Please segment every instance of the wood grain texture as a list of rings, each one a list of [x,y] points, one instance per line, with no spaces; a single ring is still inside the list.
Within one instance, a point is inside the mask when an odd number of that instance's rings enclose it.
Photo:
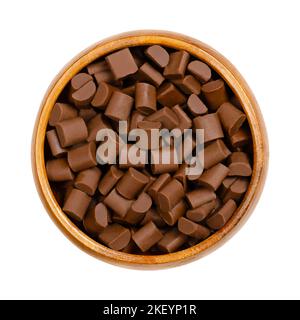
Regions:
[[[41,104],[34,128],[32,143],[32,169],[36,185],[41,199],[50,216],[56,224],[69,239],[84,251],[98,258],[114,264],[129,267],[145,269],[154,269],[180,265],[201,257],[209,253],[221,245],[233,235],[245,222],[253,210],[261,194],[266,176],[268,163],[268,141],[263,119],[258,105],[255,98],[246,82],[237,70],[227,59],[204,43],[194,39],[177,33],[161,31],[140,30],[117,35],[99,42],[82,52],[63,68],[50,85]],[[44,159],[44,144],[46,129],[50,113],[56,100],[69,80],[84,67],[96,59],[116,50],[126,47],[157,44],[180,49],[186,50],[206,63],[220,74],[240,100],[248,119],[253,139],[253,148],[254,158],[252,178],[247,192],[237,211],[224,227],[204,241],[191,248],[170,254],[147,256],[122,253],[109,249],[90,238],[75,226],[63,212],[54,197],[47,178]]]

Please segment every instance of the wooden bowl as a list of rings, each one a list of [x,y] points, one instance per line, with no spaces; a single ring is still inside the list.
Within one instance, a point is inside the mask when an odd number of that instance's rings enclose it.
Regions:
[[[253,210],[261,194],[267,172],[268,158],[268,146],[267,137],[263,120],[259,107],[252,92],[243,78],[231,63],[219,53],[200,41],[180,34],[163,31],[136,31],[117,35],[99,42],[82,52],[63,68],[51,84],[46,93],[42,102],[36,121],[33,135],[32,148],[32,165],[35,182],[42,201],[50,216],[67,237],[74,243],[86,252],[98,258],[117,265],[139,268],[157,268],[180,265],[206,255],[229,239],[243,224]],[[227,83],[240,100],[246,113],[251,130],[253,141],[253,173],[249,187],[239,207],[225,226],[204,241],[190,248],[170,254],[148,256],[128,254],[112,250],[92,239],[79,229],[66,215],[58,204],[51,190],[46,174],[44,156],[44,140],[49,116],[55,102],[70,79],[84,67],[96,59],[116,50],[126,47],[157,44],[173,48],[186,50],[191,54],[205,62],[217,72]]]

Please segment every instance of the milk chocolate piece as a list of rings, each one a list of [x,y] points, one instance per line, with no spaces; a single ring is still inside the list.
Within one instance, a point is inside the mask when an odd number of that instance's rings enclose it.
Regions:
[[[70,150],[68,152],[67,159],[68,157],[68,162],[71,168],[74,172],[78,172],[89,168],[97,165],[96,156],[96,146],[94,142],[90,142],[81,145]]]
[[[185,201],[181,200],[170,210],[168,211],[159,211],[160,216],[161,216],[166,223],[170,226],[174,226],[177,222],[179,218],[183,216],[186,212],[187,208]]]
[[[109,67],[106,61],[97,61],[92,63],[87,66],[87,70],[90,75],[93,75],[99,72],[105,71],[109,69]]]
[[[150,221],[136,232],[133,234],[132,238],[141,251],[144,252],[148,250],[159,241],[162,239],[163,235],[153,222]]]
[[[101,202],[96,205],[92,206],[88,211],[85,216],[83,222],[84,227],[87,232],[92,235],[97,235],[107,227],[109,222],[108,221],[109,215],[106,206],[102,203]]]
[[[80,109],[79,112],[79,117],[83,118],[83,119],[86,123],[95,116],[97,115],[97,112],[92,108],[87,108],[85,109]]]
[[[222,182],[219,188],[218,192],[219,196],[224,197],[224,196],[230,187],[238,178],[239,177],[226,177]]]
[[[157,203],[157,195],[160,189],[165,186],[165,185],[171,181],[171,177],[169,173],[164,173],[159,176],[148,189],[148,193],[155,202]]]
[[[217,211],[210,217],[206,220],[206,224],[212,229],[217,230],[223,227],[229,219],[230,219],[234,212],[237,208],[236,204],[234,200],[230,199]]]
[[[229,171],[228,175],[231,176],[251,176],[252,172],[252,169],[250,164],[249,159],[247,154],[243,152],[233,152],[228,158],[228,165]]]
[[[123,175],[124,174],[123,171],[119,170],[115,165],[111,166],[110,166],[107,172],[104,176],[100,181],[98,188],[98,189],[101,194],[105,196],[112,190],[119,180]]]
[[[112,95],[107,106],[105,111],[105,115],[109,118],[116,121],[127,120],[130,114],[134,99],[131,97],[121,92],[115,91]]]
[[[96,92],[91,103],[92,106],[99,109],[104,110],[108,103],[114,91],[117,91],[117,88],[114,87],[109,84],[105,83],[106,82],[100,81]]]
[[[129,168],[122,178],[121,178],[116,187],[116,189],[120,195],[121,195],[127,199],[134,199],[142,190],[147,183],[148,183],[149,179],[147,176],[133,168]]]
[[[225,137],[224,136],[219,118],[217,114],[218,113],[211,113],[206,115],[197,117],[193,120],[195,129],[204,129],[204,143],[208,142],[221,138]]]
[[[247,190],[249,185],[249,183],[248,179],[244,178],[238,178],[233,182],[225,193],[222,199],[222,200],[224,203],[230,199],[237,201],[239,201],[244,194]]]
[[[197,181],[200,185],[204,187],[213,189],[215,191],[217,190],[230,171],[227,167],[220,163],[219,163],[209,169],[205,170],[202,174],[197,180]]]
[[[78,73],[71,79],[70,84],[72,92],[73,92],[79,89],[85,85],[87,83],[93,80],[92,76],[90,74],[84,73]]]
[[[83,119],[79,117],[75,117],[77,118],[68,119],[60,122],[55,125],[56,130],[60,143],[62,147],[68,147],[75,144],[82,142],[87,138],[88,134],[87,126],[86,125]]]
[[[130,123],[130,127],[129,129],[130,131],[139,127],[136,125],[139,123],[137,122],[143,121],[145,117],[146,116],[137,111],[133,111],[131,115]]]
[[[111,129],[111,126],[108,120],[102,113],[98,114],[94,117],[87,123],[88,135],[87,139],[86,140],[87,142],[96,141],[96,137],[99,130],[104,129]]]
[[[231,153],[222,140],[221,141],[220,139],[213,142],[204,148],[204,168],[207,169],[222,161],[228,157]]]
[[[182,91],[182,92],[188,95],[193,94],[199,95],[201,91],[201,86],[199,82],[191,75],[186,75],[184,78],[171,81]]]
[[[187,236],[181,233],[176,229],[178,228],[173,228],[164,234],[163,238],[157,243],[158,248],[162,251],[168,253],[170,253],[174,252],[180,248],[187,240]]]
[[[138,71],[138,68],[129,49],[125,48],[109,55],[105,58],[115,78],[116,79],[120,79],[132,74],[133,74]]]
[[[183,78],[186,70],[190,55],[186,51],[182,50],[171,53],[170,56],[169,62],[168,64],[165,68],[163,74],[166,78],[171,79],[176,79]]]
[[[178,119],[178,124],[177,128],[178,128],[182,131],[184,131],[184,129],[188,129],[192,127],[192,121],[189,117],[183,110],[179,105],[177,105],[172,108],[172,110],[176,115]]]
[[[204,188],[199,188],[189,192],[185,194],[188,203],[190,207],[194,209],[195,208],[199,207],[204,204],[213,200],[216,199],[216,194],[212,190]]]
[[[174,173],[173,178],[176,179],[181,182],[185,191],[187,190],[187,179],[186,172],[187,164],[181,164],[178,170]]]
[[[140,149],[138,146],[134,145],[128,145],[126,146],[128,150],[127,153],[125,147],[121,149],[121,151],[119,155],[119,165],[120,169],[128,169],[131,167],[139,169],[141,169],[145,168],[145,162],[142,160],[147,157],[147,151],[145,150]],[[133,160],[129,157],[130,153],[132,155],[136,155],[137,157],[136,161],[132,162],[131,160]]]
[[[110,69],[106,69],[98,72],[94,74],[95,79],[98,85],[99,85],[104,82],[105,83],[111,83],[115,82],[115,79],[113,74]]]
[[[66,149],[61,147],[58,137],[55,130],[53,129],[54,130],[47,131],[46,135],[47,139],[51,152],[54,157],[60,157],[66,154],[67,152],[67,150]]]
[[[198,60],[196,60],[191,62],[190,62],[187,67],[187,70],[198,79],[201,83],[205,83],[209,81],[211,78],[211,71],[210,67],[206,64]]]
[[[169,55],[167,51],[161,46],[157,45],[152,45],[145,50],[145,55],[159,67],[163,68],[168,65],[169,61]]]
[[[228,137],[233,148],[241,147],[247,145],[251,139],[250,135],[247,129],[241,128],[234,134]]]
[[[86,107],[92,100],[95,94],[96,90],[96,86],[93,80],[86,82],[84,85],[80,87],[75,91],[71,94],[71,98],[75,105],[76,106],[80,108],[82,107]]]
[[[159,208],[162,212],[167,212],[175,207],[175,206],[184,196],[184,190],[182,185],[178,180],[174,179],[173,179],[167,184],[158,192],[157,197]]]
[[[221,79],[220,79],[208,82],[202,86],[202,92],[209,107],[212,111],[216,111],[219,107],[222,104],[227,101],[228,101],[228,98],[226,90],[224,81]]]
[[[176,156],[176,150],[166,147],[168,148],[163,148],[155,150],[151,150],[151,170],[154,175],[159,174],[173,172],[177,171],[179,166],[178,163]]]
[[[115,223],[106,227],[99,235],[99,240],[103,243],[110,248],[114,250],[121,250],[127,246],[131,238],[131,235],[130,230],[116,223]]]
[[[46,170],[49,181],[64,181],[73,180],[74,176],[66,160],[67,159],[56,159],[52,160],[48,160],[46,164]]]
[[[101,175],[101,171],[99,168],[95,167],[94,168],[90,168],[82,171],[78,174],[74,182],[74,186],[78,189],[86,193],[91,196],[93,196],[97,188]]]
[[[191,220],[195,222],[200,222],[204,220],[214,209],[216,204],[216,200],[212,200],[212,201],[206,203],[196,208],[188,210],[186,213],[186,217],[190,220]]]
[[[161,73],[154,68],[148,63],[146,62],[140,67],[139,72],[142,77],[145,81],[149,82],[155,86],[158,87],[162,84],[165,79],[161,74]]]
[[[134,201],[125,218],[125,221],[130,224],[136,224],[140,222],[144,217],[147,211],[150,210],[152,204],[152,200],[150,196],[147,193],[143,192],[138,196],[137,200]]]
[[[181,217],[178,222],[178,230],[182,233],[188,236],[198,239],[203,239],[207,238],[210,234],[210,230],[209,229],[190,220],[186,218],[182,217]]]
[[[161,122],[147,121],[143,120],[143,121],[138,122],[137,127],[138,125],[138,129],[143,129],[147,135],[147,142],[143,143],[143,141],[139,141],[137,142],[137,146],[142,149],[152,150],[153,149],[158,149],[159,147],[159,142],[158,144],[155,142],[153,141],[152,143],[152,137],[151,139],[152,134],[151,134],[155,129],[158,132],[162,125]]]
[[[166,226],[166,224],[165,222],[155,208],[151,207],[146,213],[143,220],[140,223],[141,226],[143,226],[147,224],[148,222],[152,221],[158,228],[162,228]]]
[[[69,104],[63,103],[55,103],[55,104],[51,112],[49,119],[49,123],[51,126],[55,126],[55,124],[64,120],[70,119],[72,118],[76,118],[78,114],[78,111]]]
[[[188,99],[187,101],[187,105],[189,112],[191,112],[192,115],[197,116],[206,114],[208,111],[207,107],[205,105],[201,100],[196,94],[191,94]]]
[[[65,202],[63,207],[63,211],[69,215],[69,216],[77,221],[82,221],[84,217],[90,203],[91,199],[87,194],[79,190],[74,188],[70,192]]]
[[[172,107],[178,104],[180,105],[185,103],[186,101],[186,97],[170,82],[168,82],[164,84],[158,89],[157,95],[157,99],[159,103],[163,106]]]
[[[103,200],[104,204],[114,211],[119,217],[124,218],[129,210],[133,202],[132,200],[129,200],[121,196],[116,190],[117,189],[113,189]]]
[[[246,119],[246,115],[229,102],[226,102],[221,105],[218,110],[218,115],[224,129],[228,134],[230,136],[234,134],[239,130]]]
[[[139,112],[143,114],[148,115],[156,111],[156,88],[153,86],[149,84],[145,83],[137,83],[135,89],[135,107]]]
[[[132,97],[136,96],[135,95],[136,86],[134,83],[133,85],[126,87],[120,90],[123,92],[123,93],[128,95]]]
[[[163,127],[169,130],[171,130],[177,127],[179,123],[179,120],[176,114],[171,108],[165,107],[164,107],[148,116],[144,119],[148,121],[161,122]]]

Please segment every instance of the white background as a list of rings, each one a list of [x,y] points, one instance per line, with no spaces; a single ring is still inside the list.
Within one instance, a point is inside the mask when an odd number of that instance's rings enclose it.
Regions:
[[[300,78],[299,1],[168,1],[111,1],[11,1],[1,1],[0,8],[0,120],[1,143],[0,174],[0,298],[115,299],[255,299],[300,298],[300,191],[299,182]],[[31,137],[36,115],[45,90],[58,71],[76,54],[91,44],[111,35],[135,29],[162,29],[180,32],[202,40],[224,54],[243,74],[256,96],[261,107],[269,134],[270,150],[270,162],[268,178],[262,197],[255,211],[244,227],[224,246],[205,258],[181,267],[159,271],[136,271],[113,266],[97,260],[84,253],[67,240],[52,222],[44,209],[35,189],[31,171],[30,154]]]

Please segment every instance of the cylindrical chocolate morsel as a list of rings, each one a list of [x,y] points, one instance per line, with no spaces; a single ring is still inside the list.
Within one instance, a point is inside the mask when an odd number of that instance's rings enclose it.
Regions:
[[[184,94],[179,90],[176,88],[174,84],[170,83],[165,83],[161,86],[160,86],[157,92],[157,99],[160,104],[167,107],[172,107],[178,104],[181,105],[185,103],[186,102],[186,98]]]
[[[97,112],[92,108],[87,108],[85,109],[80,109],[79,111],[79,115],[86,123],[91,119],[96,116]]]
[[[54,157],[60,157],[67,153],[67,151],[66,149],[61,147],[58,137],[54,128],[53,130],[47,131],[46,136],[47,136],[47,140],[52,154]]]
[[[145,168],[145,163],[146,163],[145,159],[147,159],[147,150],[140,149],[136,144],[132,145],[128,144],[123,147],[120,152],[119,157],[119,168],[122,169],[127,169],[132,167],[137,168],[141,168],[139,169]],[[126,153],[126,149],[127,147],[127,151]]]
[[[216,140],[204,148],[204,169],[207,169],[222,161],[228,157],[231,153],[222,140]]]
[[[143,192],[138,196],[137,200],[134,201],[125,218],[125,221],[130,224],[136,224],[140,222],[144,217],[146,213],[151,207],[152,203],[152,199],[151,198],[147,193]]]
[[[165,79],[159,71],[158,71],[149,64],[150,63],[145,62],[139,69],[139,73],[142,78],[146,81],[152,83],[154,86],[159,87]]]
[[[146,213],[143,219],[140,223],[141,226],[145,225],[150,221],[152,221],[157,227],[162,228],[166,226],[166,224],[165,222],[157,211],[156,208],[151,207]]]
[[[64,212],[77,221],[82,221],[84,217],[90,203],[91,199],[87,194],[79,190],[74,188],[70,192],[64,204],[63,209]]]
[[[188,129],[192,127],[192,121],[189,117],[183,110],[179,105],[177,105],[172,108],[172,109],[176,115],[178,119],[179,125],[178,123],[178,127],[183,133],[184,129]]]
[[[174,173],[173,178],[176,179],[181,182],[185,191],[186,191],[187,187],[187,177],[185,171],[187,167],[187,164],[181,164],[178,170]]]
[[[89,104],[92,100],[96,92],[96,86],[93,80],[90,81],[86,83],[77,90],[72,93],[71,95],[71,99],[78,108],[83,108],[89,105]]]
[[[75,117],[77,118],[68,119],[55,124],[57,134],[61,145],[63,147],[67,147],[84,141],[88,136],[88,132],[87,127],[84,121],[81,117]]]
[[[46,170],[49,181],[64,181],[73,180],[74,176],[68,164],[66,159],[56,159],[52,160],[48,160],[46,164]]]
[[[198,129],[204,129],[204,143],[208,142],[221,138],[225,137],[224,136],[219,118],[217,113],[213,113],[202,116],[197,117],[193,120],[195,128]]]
[[[69,165],[74,172],[78,172],[89,168],[97,165],[96,156],[96,146],[95,142],[89,142],[76,147],[68,151],[68,155],[67,156]]]
[[[171,130],[179,126],[179,120],[176,114],[171,108],[167,107],[164,107],[159,110],[146,117],[144,120],[157,122],[161,122],[163,127],[169,130]]]
[[[164,252],[170,253],[175,251],[179,249],[187,240],[187,236],[177,230],[177,228],[173,228],[166,233],[164,234],[163,238],[159,241],[157,245],[160,250]]]
[[[198,60],[193,60],[195,61],[190,62],[187,67],[187,70],[192,74],[198,79],[199,79],[201,83],[205,83],[210,80],[211,76],[211,71],[210,67],[206,64]]]
[[[199,188],[189,192],[186,194],[186,198],[188,203],[191,208],[196,208],[202,205],[215,199],[216,199],[216,195],[213,190],[208,189],[204,188]]]
[[[243,152],[233,152],[228,158],[228,165],[229,171],[228,175],[231,176],[251,176],[252,172],[252,169],[250,164],[249,159],[247,154]]]
[[[123,197],[117,193],[116,189],[114,189],[104,198],[103,202],[119,216],[119,217],[124,218],[129,210],[133,202],[132,200],[129,200]]]
[[[249,183],[248,179],[244,178],[238,178],[231,184],[227,191],[223,196],[222,200],[224,203],[228,201],[230,199],[232,199],[236,201],[239,201],[243,195],[247,190],[248,189]]]
[[[134,99],[130,96],[118,91],[114,91],[109,101],[105,111],[105,115],[109,118],[116,121],[127,120],[130,114],[132,107]]]
[[[104,110],[108,103],[113,93],[113,92],[117,90],[118,89],[102,81],[100,82],[99,82],[97,90],[94,96],[92,102],[91,100],[91,105],[96,108],[98,108],[102,110]]]
[[[109,215],[106,206],[102,203],[101,202],[96,205],[92,206],[88,211],[84,218],[83,223],[85,229],[88,233],[92,235],[96,235],[100,233],[105,228],[108,226],[108,219]]]
[[[161,47],[163,46],[156,45],[152,45],[145,50],[145,55],[150,59],[157,65],[162,68],[164,68],[169,62],[169,55],[165,48]]]
[[[166,223],[171,226],[175,225],[175,224],[178,220],[181,217],[186,213],[187,207],[187,206],[184,200],[180,200],[171,210],[165,212],[163,211],[159,211],[160,216],[161,216]]]
[[[218,191],[218,195],[221,197],[224,197],[225,194],[230,187],[238,178],[239,177],[226,177],[222,182],[220,186]]]
[[[209,107],[212,111],[216,111],[222,103],[226,102],[228,99],[224,81],[222,79],[218,79],[218,80],[211,81],[207,83],[202,86],[202,92]]]
[[[191,94],[188,99],[187,101],[187,105],[188,109],[192,114],[192,115],[197,116],[206,114],[208,111],[207,107],[205,105],[199,97],[195,94]]]
[[[74,186],[78,189],[85,192],[86,193],[91,196],[93,196],[96,190],[101,176],[101,172],[99,168],[95,167],[94,168],[90,168],[82,171],[78,174],[74,182]]]
[[[186,213],[186,217],[190,220],[194,221],[195,222],[200,222],[206,218],[213,210],[215,208],[216,200],[212,200],[212,201],[206,203],[194,209],[188,210]]]
[[[185,77],[181,79],[177,79],[172,81],[176,86],[180,88],[180,90],[186,94],[200,94],[201,90],[201,86],[198,80],[197,80],[191,75],[186,75]]]
[[[150,150],[159,148],[159,146],[156,142],[152,142],[152,133],[156,131],[153,130],[157,130],[158,131],[161,127],[161,123],[159,122],[147,121],[143,120],[143,121],[138,122],[137,127],[138,125],[138,129],[143,129],[145,132],[147,136],[147,137],[146,141],[142,140],[144,141],[139,140],[136,144],[139,148],[147,150]]]
[[[132,238],[136,244],[141,250],[143,252],[147,251],[148,250],[159,241],[162,239],[163,235],[160,231],[152,221],[150,221],[136,232],[133,234]]]
[[[184,196],[184,191],[183,186],[178,180],[174,179],[173,179],[159,191],[157,197],[160,210],[164,212],[168,212],[170,210],[175,207],[175,206]]]
[[[96,140],[96,137],[99,130],[104,129],[111,129],[111,126],[107,118],[102,114],[97,114],[96,116],[91,119],[90,120],[87,124],[88,133],[87,142],[94,141]]]
[[[123,175],[124,174],[123,171],[119,170],[115,165],[111,166],[110,166],[107,172],[104,176],[100,181],[98,188],[99,192],[103,195],[106,196],[114,187],[119,180]]]
[[[229,102],[227,102],[222,104],[219,108],[217,112],[221,122],[224,129],[228,134],[230,136],[234,134],[239,130],[246,119],[246,115]]]
[[[78,112],[77,109],[76,109],[69,104],[61,103],[55,103],[55,104],[51,112],[49,120],[49,124],[52,126],[55,126],[55,124],[64,120],[65,120],[77,117]]]
[[[93,80],[92,76],[89,74],[81,72],[81,73],[76,74],[71,80],[70,83],[71,91],[73,92],[79,89],[85,84],[88,82]]]
[[[156,111],[156,88],[153,86],[147,83],[137,83],[135,87],[135,107],[139,112],[143,114],[148,115]]]
[[[158,174],[174,172],[178,170],[179,166],[178,164],[176,150],[173,148],[163,148],[161,149],[151,150],[151,170],[154,175]]]
[[[182,50],[171,53],[169,56],[169,62],[167,66],[165,67],[163,75],[167,78],[170,79],[176,79],[183,78],[184,74],[185,74],[186,68],[190,57],[189,53],[183,50]]]
[[[171,181],[171,177],[169,173],[163,173],[165,174],[161,174],[153,183],[149,188],[148,190],[148,194],[150,195],[153,200],[153,201],[157,203],[157,195],[160,189],[165,186],[165,185]]]
[[[92,75],[98,72],[99,72],[110,69],[106,61],[97,61],[90,64],[86,67],[89,74]]]
[[[233,147],[235,148],[244,146],[244,145],[248,144],[251,138],[249,133],[247,129],[241,128],[234,134],[229,137],[230,142],[232,146]]]
[[[129,131],[130,131],[137,128],[138,123],[144,120],[145,116],[139,112],[137,111],[133,111],[131,115],[130,122],[130,126]]]
[[[121,250],[127,246],[131,238],[131,234],[130,230],[116,223],[113,224],[108,226],[99,234],[99,240],[110,248],[114,250]]]
[[[227,167],[220,163],[219,163],[209,169],[205,170],[202,174],[197,180],[197,181],[201,186],[213,189],[215,191],[217,190],[229,172],[229,170]]]
[[[210,217],[206,220],[206,224],[212,229],[217,230],[223,227],[229,219],[230,219],[234,212],[237,208],[236,204],[234,200],[230,199],[217,211]]]
[[[190,220],[186,218],[182,217],[181,217],[178,222],[178,230],[182,233],[188,236],[198,239],[203,239],[207,238],[210,234],[210,230],[209,229]]]
[[[147,176],[137,170],[133,168],[129,168],[128,170],[120,180],[117,185],[116,189],[120,195],[121,195],[127,199],[134,199],[142,190],[147,183],[148,183],[149,179]]]

